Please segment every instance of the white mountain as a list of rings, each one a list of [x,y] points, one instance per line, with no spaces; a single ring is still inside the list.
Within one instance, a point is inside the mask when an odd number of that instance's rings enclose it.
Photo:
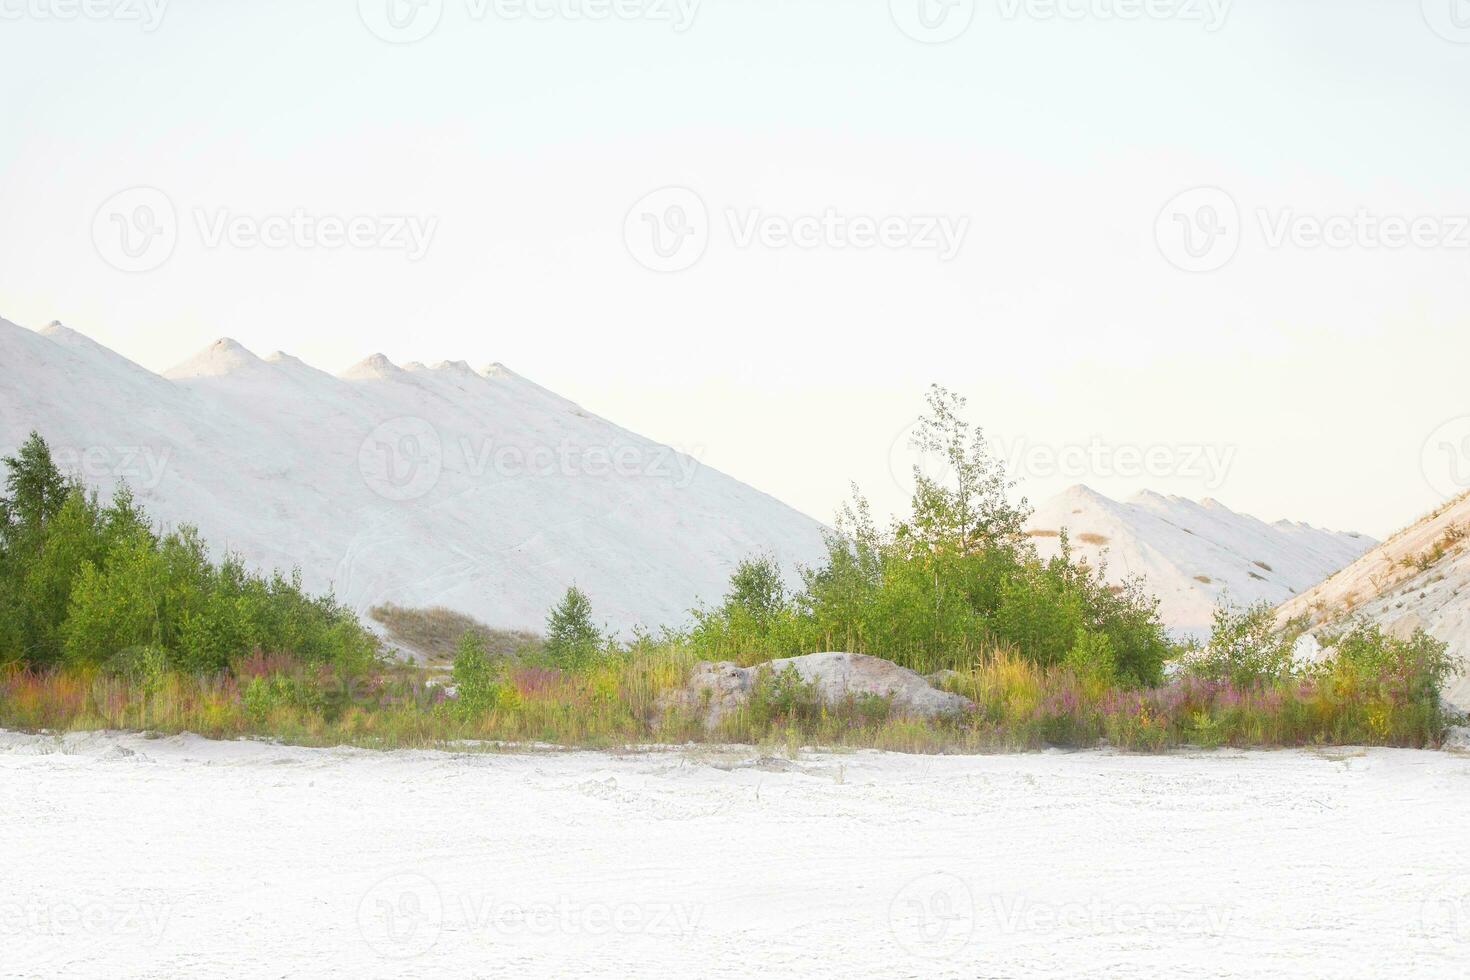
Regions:
[[[1148,591],[1159,597],[1163,622],[1182,635],[1207,634],[1215,607],[1225,600],[1241,605],[1264,601],[1277,604],[1308,588],[1355,559],[1376,542],[1360,534],[1328,531],[1289,521],[1266,522],[1235,512],[1212,498],[1200,502],[1144,491],[1121,503],[1078,484],[1038,507],[1027,525],[1030,534],[1044,557],[1058,552],[1060,531],[1066,529],[1075,555],[1095,564],[1105,560],[1111,582],[1141,575]]]
[[[1284,604],[1277,612],[1282,621],[1305,615],[1314,627],[1335,628],[1355,619],[1377,623],[1393,634],[1406,639],[1420,628],[1449,644],[1451,655],[1470,661],[1470,494],[1462,495],[1395,534],[1334,575]],[[1447,700],[1462,708],[1470,708],[1470,677],[1463,670],[1446,691]]]
[[[617,630],[682,622],[697,600],[717,601],[736,562],[759,551],[772,554],[788,568],[823,555],[821,524],[696,460],[613,425],[497,364],[477,372],[462,362],[400,367],[375,354],[338,378],[279,352],[263,359],[226,339],[159,376],[58,323],[36,333],[0,319],[0,450],[8,454],[34,429],[42,432],[63,464],[105,494],[125,479],[156,520],[194,523],[217,550],[228,548],[261,569],[300,567],[307,587],[328,590],[359,611],[384,600],[411,606],[444,605],[503,628],[541,628],[548,607],[574,582],[590,594],[599,617]]]

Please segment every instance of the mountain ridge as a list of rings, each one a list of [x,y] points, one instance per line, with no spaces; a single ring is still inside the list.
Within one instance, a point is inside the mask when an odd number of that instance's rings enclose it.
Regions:
[[[769,552],[789,571],[824,554],[822,523],[690,457],[603,420],[498,364],[482,373],[457,360],[410,372],[379,354],[336,376],[283,353],[265,359],[224,337],[160,375],[59,324],[34,332],[0,318],[0,450],[10,452],[34,429],[104,495],[126,480],[155,521],[197,524],[206,539],[264,569],[300,567],[309,589],[331,591],[359,612],[385,600],[405,605],[445,605],[502,628],[540,628],[547,609],[575,582],[591,595],[597,615],[616,631],[683,623],[696,603],[718,601],[738,560]]]
[[[1059,532],[1066,528],[1073,555],[1106,567],[1111,581],[1120,584],[1127,577],[1144,576],[1149,590],[1160,599],[1160,613],[1166,625],[1185,636],[1206,635],[1216,607],[1224,601],[1244,605],[1265,601],[1275,605],[1352,561],[1375,542],[1364,535],[1323,530],[1301,522],[1279,521],[1272,524],[1235,511],[1212,497],[1198,502],[1145,489],[1120,502],[1079,483],[1039,505],[1026,527],[1044,557],[1059,551]]]

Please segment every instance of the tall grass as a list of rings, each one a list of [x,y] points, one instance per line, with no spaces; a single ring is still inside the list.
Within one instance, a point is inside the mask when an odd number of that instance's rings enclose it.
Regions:
[[[1422,747],[1437,744],[1446,720],[1436,701],[1402,679],[1343,663],[1315,675],[1255,685],[1185,676],[1158,688],[1130,690],[1063,666],[1042,667],[1005,649],[993,650],[971,668],[945,676],[943,687],[972,701],[974,709],[950,718],[929,720],[900,716],[884,698],[825,704],[796,688],[758,695],[711,730],[689,713],[667,707],[666,695],[686,684],[697,657],[680,643],[647,643],[574,672],[502,661],[491,702],[473,709],[408,667],[354,680],[285,657],[251,656],[229,674],[189,675],[167,670],[114,675],[92,668],[8,669],[0,673],[0,726],[53,731],[116,729],[195,733],[218,738],[261,736],[310,745],[349,744],[383,748],[446,746],[472,742],[599,748],[696,742],[746,743],[778,750],[812,745],[920,752],[964,752],[1108,746],[1151,753],[1186,746],[1270,747],[1351,744]]]

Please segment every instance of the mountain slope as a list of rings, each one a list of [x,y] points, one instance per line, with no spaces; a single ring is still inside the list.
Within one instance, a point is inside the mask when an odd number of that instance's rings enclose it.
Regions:
[[[1282,621],[1304,615],[1313,626],[1337,627],[1355,617],[1379,624],[1391,633],[1406,639],[1419,627],[1449,644],[1451,654],[1470,661],[1470,493],[1454,500],[1397,533],[1347,567],[1283,605],[1277,612]],[[1447,699],[1461,708],[1470,708],[1470,677],[1462,673],[1446,690]]]
[[[602,420],[497,364],[479,373],[462,362],[398,367],[378,354],[336,377],[280,352],[263,359],[226,338],[159,376],[59,324],[35,333],[0,319],[0,452],[9,453],[35,428],[47,438],[64,464],[106,494],[125,479],[156,520],[195,523],[217,549],[229,548],[260,568],[300,566],[309,588],[328,589],[357,610],[381,602],[449,606],[501,628],[539,628],[549,607],[573,581],[592,596],[597,614],[615,629],[679,623],[698,600],[717,601],[736,562],[756,552],[770,552],[788,568],[823,554],[821,525],[776,500],[681,454]]]
[[[1148,591],[1160,597],[1163,622],[1182,634],[1201,635],[1208,631],[1214,608],[1225,599],[1241,605],[1264,601],[1279,603],[1347,564],[1374,543],[1367,537],[1317,529],[1305,524],[1282,521],[1271,524],[1235,512],[1214,500],[1195,501],[1144,491],[1125,502],[1115,501],[1084,486],[1075,486],[1038,507],[1028,524],[1029,532],[1044,557],[1058,552],[1060,530],[1067,529],[1074,556],[1086,558],[1095,565],[1105,561],[1111,581],[1142,575]]]

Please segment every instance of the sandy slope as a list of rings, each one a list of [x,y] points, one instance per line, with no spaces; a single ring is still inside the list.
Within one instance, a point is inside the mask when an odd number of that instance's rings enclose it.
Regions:
[[[1470,961],[1470,837],[1470,758],[1443,753],[1381,750],[1123,757],[1100,753],[973,757],[910,757],[868,752],[763,764],[743,750],[674,751],[618,758],[599,754],[491,755],[298,749],[195,739],[89,735],[54,738],[0,733],[0,973],[6,976],[147,977],[876,977],[1169,976],[1453,977]]]
[[[1377,623],[1405,638],[1418,627],[1447,642],[1452,655],[1470,661],[1470,495],[1464,495],[1400,531],[1350,565],[1279,609],[1282,620],[1305,615],[1313,625],[1339,626],[1353,617]],[[1446,698],[1463,709],[1470,710],[1470,672],[1463,672],[1450,686]],[[1431,562],[1439,545],[1444,553]],[[1464,535],[1456,541],[1451,531]]]
[[[1055,554],[1059,542],[1050,534],[1066,527],[1075,553],[1096,564],[1106,558],[1111,581],[1143,575],[1151,592],[1160,598],[1163,622],[1183,633],[1207,634],[1215,607],[1226,599],[1242,606],[1264,601],[1276,604],[1308,588],[1359,556],[1376,542],[1364,535],[1319,529],[1303,523],[1282,520],[1270,523],[1234,511],[1212,498],[1200,502],[1144,491],[1121,503],[1083,486],[1075,486],[1039,506],[1028,524],[1043,555]]]
[[[385,599],[409,606],[444,604],[502,628],[540,628],[551,605],[574,580],[593,597],[598,615],[615,627],[682,623],[697,599],[719,600],[735,563],[753,553],[769,552],[790,566],[822,555],[821,525],[767,495],[592,414],[497,364],[476,372],[463,362],[399,367],[375,355],[337,378],[280,352],[264,359],[225,339],[159,377],[64,326],[33,333],[0,319],[0,452],[9,452],[35,427],[71,466],[105,493],[125,478],[156,518],[171,523],[190,521],[218,548],[229,547],[260,567],[302,567],[309,588],[330,588],[358,610]]]

